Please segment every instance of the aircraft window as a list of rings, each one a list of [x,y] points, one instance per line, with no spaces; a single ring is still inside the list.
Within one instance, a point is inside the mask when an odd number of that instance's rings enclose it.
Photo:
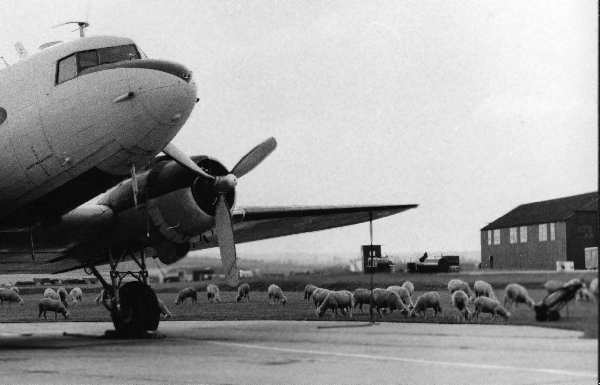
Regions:
[[[75,55],[72,55],[62,59],[58,63],[58,69],[56,82],[59,84],[66,81],[74,78],[77,74],[77,70],[76,59]]]
[[[78,73],[88,68],[93,67],[98,65],[98,54],[95,50],[91,51],[80,52],[77,54],[78,64]]]
[[[1,107],[0,108],[0,124],[1,124],[5,121],[7,117],[7,113],[5,109]]]
[[[127,45],[112,47],[104,48],[98,50],[99,64],[104,64],[127,60],[140,59],[140,55],[134,44]]]

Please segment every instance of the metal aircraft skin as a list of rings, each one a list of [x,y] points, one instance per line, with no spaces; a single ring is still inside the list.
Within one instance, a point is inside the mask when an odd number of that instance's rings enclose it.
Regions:
[[[170,142],[185,123],[197,102],[197,91],[191,71],[179,63],[147,58],[131,39],[96,35],[50,46],[0,71],[0,273],[48,273],[106,264],[116,256],[132,256],[139,252],[170,264],[192,250],[219,246],[230,280],[235,283],[237,272],[234,240],[239,243],[354,224],[380,218],[412,208],[417,205],[302,207],[234,207],[236,180],[255,167],[275,149],[276,143],[273,137],[255,147],[230,171],[215,159],[207,156],[187,157]],[[167,155],[157,157],[161,151]]]

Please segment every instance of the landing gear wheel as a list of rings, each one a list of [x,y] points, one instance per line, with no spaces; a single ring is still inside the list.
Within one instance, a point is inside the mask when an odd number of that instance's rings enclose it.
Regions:
[[[126,282],[119,290],[120,310],[111,312],[111,317],[116,330],[117,335],[128,338],[138,338],[146,336],[148,331],[155,331],[158,327],[160,316],[160,311],[157,298],[155,293],[148,285],[138,281]]]

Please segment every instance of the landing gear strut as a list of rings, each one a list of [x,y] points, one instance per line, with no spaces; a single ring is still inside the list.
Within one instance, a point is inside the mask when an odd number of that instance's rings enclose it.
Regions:
[[[133,252],[128,251],[120,254],[120,257],[115,260],[111,251],[109,255],[110,272],[111,284],[106,281],[93,265],[86,269],[100,281],[104,289],[104,295],[102,302],[109,312],[115,328],[114,336],[124,338],[139,338],[147,336],[149,331],[155,331],[158,327],[161,312],[155,292],[147,283],[148,274],[145,263],[143,249],[140,253],[140,258],[136,258]],[[140,267],[140,271],[117,271],[118,264],[126,257],[130,257]],[[137,280],[122,284],[123,278],[130,276]]]

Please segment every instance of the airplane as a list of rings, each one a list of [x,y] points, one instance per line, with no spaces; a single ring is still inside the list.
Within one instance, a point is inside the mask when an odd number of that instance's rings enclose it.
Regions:
[[[374,220],[417,207],[416,205],[237,207],[235,203],[237,181],[262,162],[276,147],[276,139],[269,138],[251,150],[230,170],[213,157],[203,155],[190,157],[173,144],[172,140],[186,122],[198,100],[192,71],[182,64],[150,58],[129,38],[112,36],[83,36],[87,22],[75,22],[80,26],[81,38],[72,41],[47,44],[39,51],[0,71],[0,256],[0,273],[55,273],[81,269],[97,278],[104,288],[103,304],[110,313],[117,336],[138,337],[157,329],[160,318],[157,296],[147,283],[146,258],[156,258],[168,265],[182,258],[191,250],[219,247],[228,284],[236,286],[239,276],[235,244],[349,225]],[[135,261],[140,271],[121,271],[118,266],[125,260]],[[109,264],[111,280],[105,280],[96,267]],[[124,283],[126,275],[135,278]]]

